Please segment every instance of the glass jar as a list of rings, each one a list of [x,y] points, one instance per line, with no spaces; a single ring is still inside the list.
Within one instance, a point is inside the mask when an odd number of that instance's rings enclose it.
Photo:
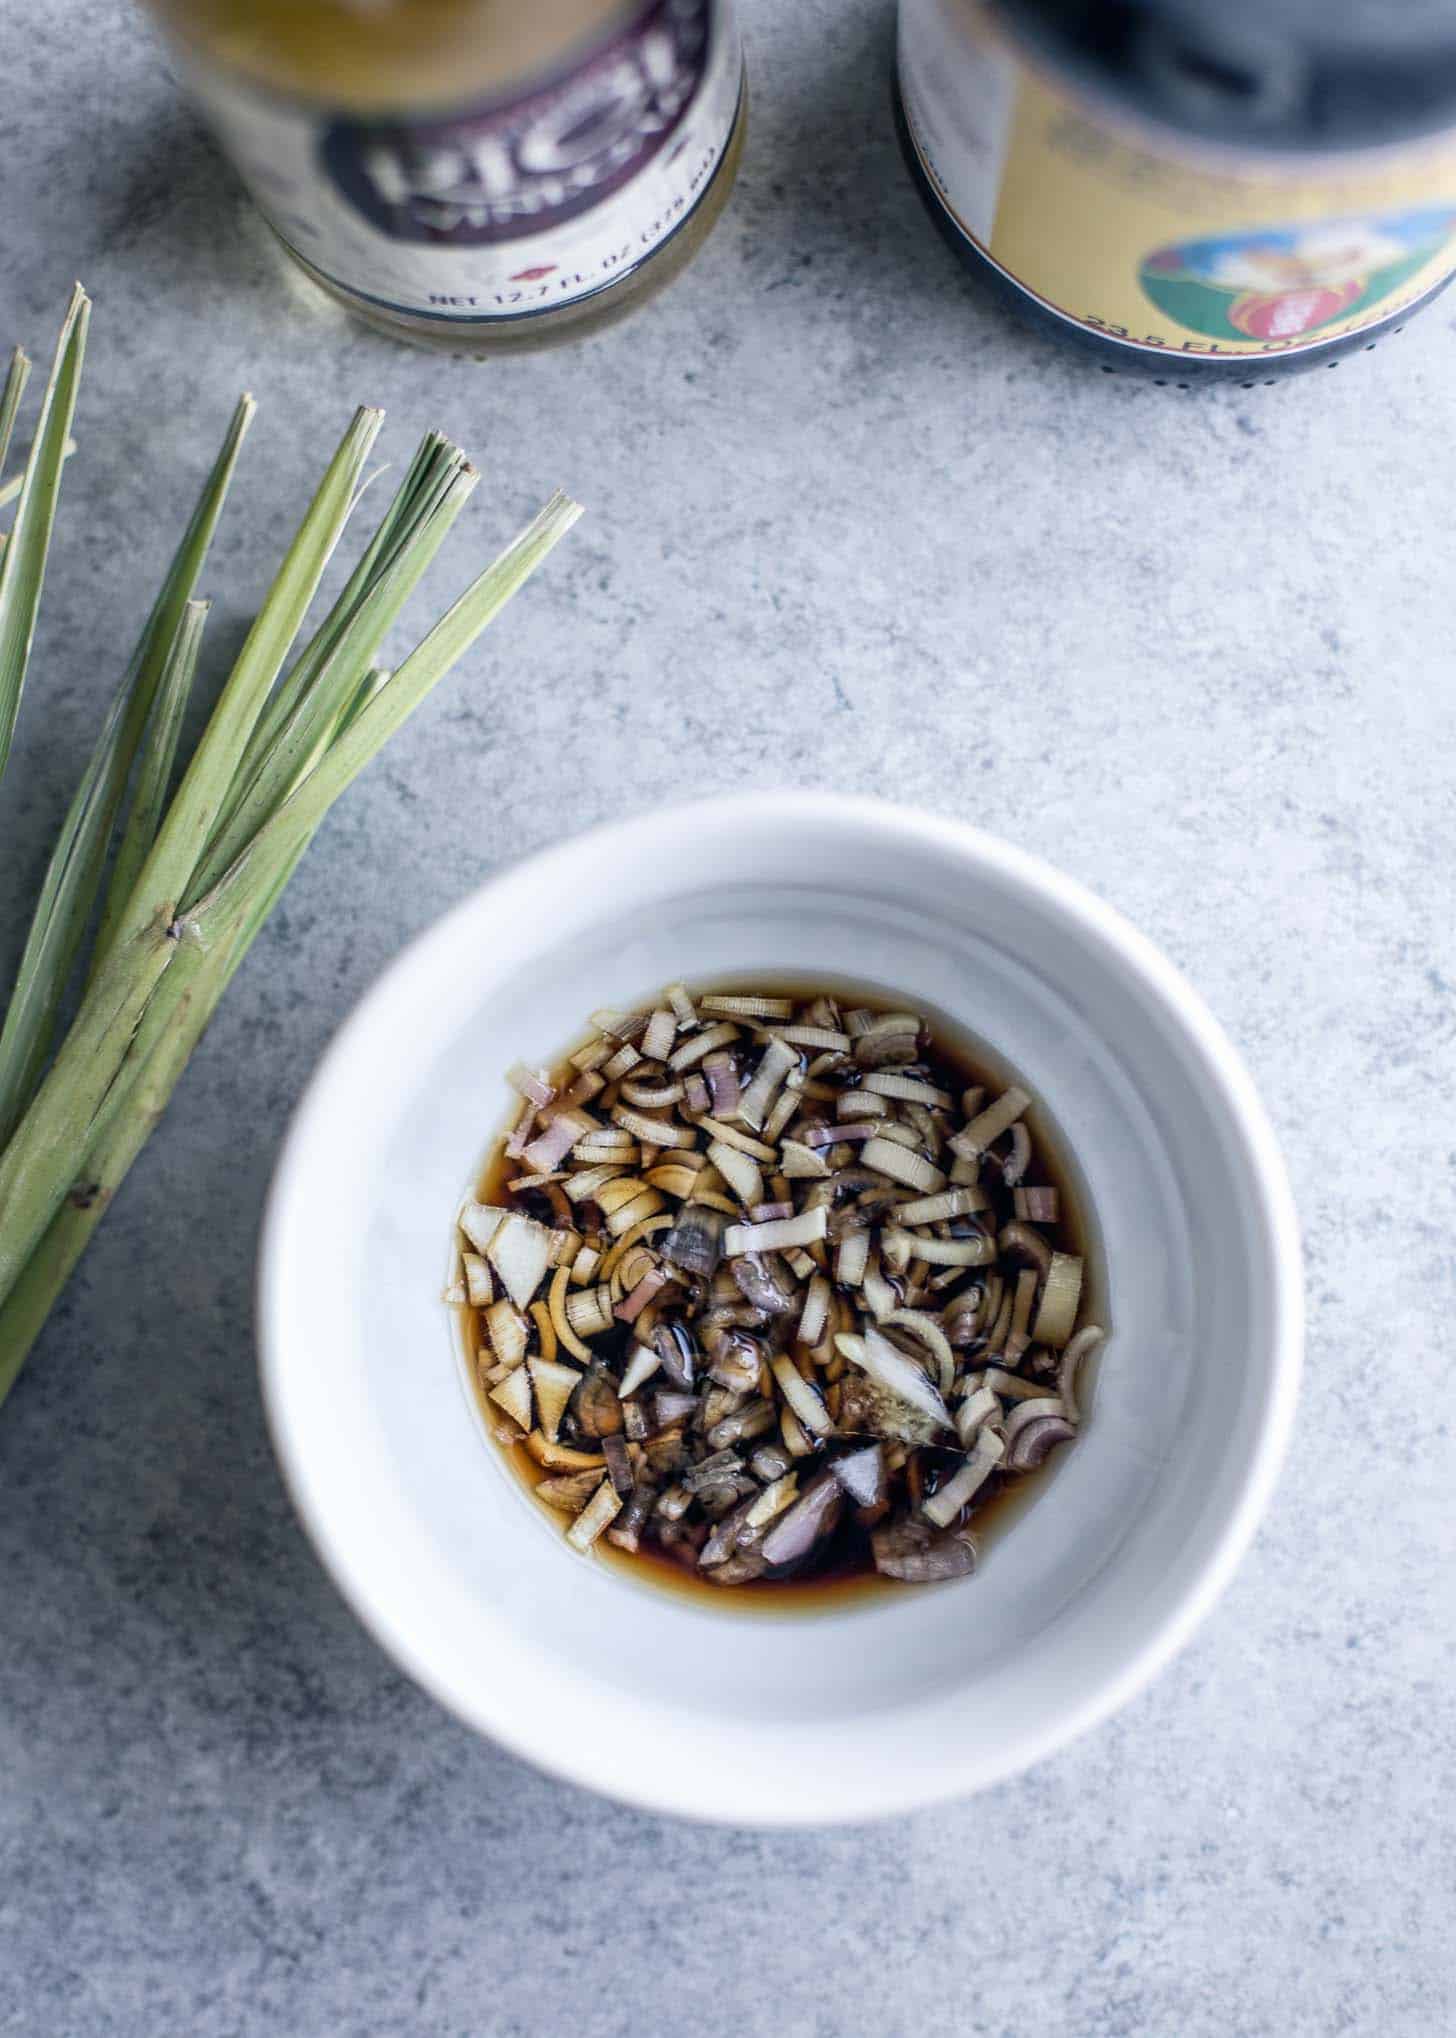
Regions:
[[[964,261],[994,278],[1020,308],[1052,331],[1094,349],[1109,372],[1134,370],[1182,387],[1219,377],[1253,384],[1363,348],[1428,304],[1456,272],[1456,11],[1443,7],[1331,6],[1324,0],[927,0],[900,0],[897,104],[906,159],[937,225]]]
[[[508,0],[149,0],[169,36],[192,94],[285,250],[311,279],[360,317],[398,337],[477,354],[552,344],[600,327],[639,305],[688,263],[722,209],[740,158],[745,112],[741,40],[727,0],[536,0],[526,9]]]

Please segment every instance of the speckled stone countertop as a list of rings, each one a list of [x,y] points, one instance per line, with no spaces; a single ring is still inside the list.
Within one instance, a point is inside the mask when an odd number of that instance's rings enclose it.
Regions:
[[[1456,1290],[1456,688],[1456,304],[1442,303],[1379,352],[1277,389],[1183,397],[1104,378],[1011,327],[950,264],[904,178],[888,119],[888,9],[878,0],[749,5],[755,119],[740,189],[706,253],[666,298],[625,328],[571,351],[476,368],[395,348],[299,294],[178,98],[156,45],[122,0],[9,0],[0,124],[0,337],[46,348],[75,274],[97,299],[75,461],[5,813],[0,939],[11,956],[28,896],[192,483],[242,386],[263,408],[216,559],[213,661],[233,644],[319,459],[356,400],[388,405],[395,458],[432,422],[479,451],[489,484],[471,513],[482,550],[559,481],[590,513],[535,586],[341,807],[275,916],[0,1420],[0,2030],[41,2038],[121,2034],[696,2034],[700,2037],[1274,2038],[1353,2031],[1436,2038],[1456,2020],[1456,1484],[1450,1418]],[[291,1516],[263,1431],[251,1349],[250,1279],[260,1198],[290,1106],[336,1024],[394,950],[487,872],[563,829],[691,791],[789,783],[871,792],[970,817],[1048,855],[1120,906],[1191,974],[1245,1051],[1286,1142],[1307,1236],[1311,1321],[1307,1380],[1291,1461],[1257,1546],[1193,1647],[1118,1720],[1024,1778],[972,1802],[871,1828],[768,1838],[655,1821],[551,1783],[470,1736],[397,1674],[338,1601]]]

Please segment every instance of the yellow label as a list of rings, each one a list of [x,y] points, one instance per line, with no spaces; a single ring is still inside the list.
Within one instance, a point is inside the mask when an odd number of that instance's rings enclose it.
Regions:
[[[901,0],[900,81],[909,135],[926,175],[959,230],[1013,282],[1061,318],[1126,345],[1186,355],[1263,357],[1317,347],[1381,324],[1456,271],[1456,148],[1451,142],[1320,159],[1240,158],[1224,151],[1181,149],[1169,136],[1120,124],[1029,67],[994,29],[975,0]]]

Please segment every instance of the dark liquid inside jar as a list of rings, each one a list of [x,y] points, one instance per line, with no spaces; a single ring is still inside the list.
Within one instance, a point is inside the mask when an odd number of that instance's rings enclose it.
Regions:
[[[1200,8],[1026,0],[902,0],[895,116],[908,166],[936,225],[955,253],[1034,325],[1089,352],[1105,372],[1134,373],[1182,390],[1217,379],[1257,386],[1370,348],[1435,298],[1456,268],[1456,39],[1388,10],[1359,24],[1364,40],[1304,0]]]

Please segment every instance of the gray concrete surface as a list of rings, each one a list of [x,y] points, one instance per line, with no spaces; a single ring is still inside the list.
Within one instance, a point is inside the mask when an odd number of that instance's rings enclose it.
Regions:
[[[901,173],[887,116],[886,7],[876,0],[748,6],[757,103],[742,187],[709,250],[671,295],[625,329],[569,352],[478,368],[397,349],[297,294],[177,95],[147,30],[119,0],[9,0],[0,114],[0,335],[46,347],[75,274],[98,303],[75,460],[20,743],[3,799],[5,953],[181,510],[241,386],[263,409],[215,565],[214,672],[350,406],[384,402],[395,458],[432,422],[479,450],[489,482],[438,573],[446,585],[558,481],[590,507],[570,545],[331,821],[246,970],[0,1421],[0,2031],[27,2034],[700,2034],[700,2038],[907,2038],[938,2032],[1083,2038],[1278,2038],[1352,2031],[1436,2038],[1456,2017],[1451,1384],[1456,1288],[1453,576],[1456,303],[1369,357],[1278,389],[1186,397],[1112,382],[1008,326],[945,259]],[[1115,1724],[983,1799],[871,1829],[767,1838],[653,1821],[554,1785],[470,1737],[395,1673],[334,1597],[289,1512],[262,1432],[248,1299],[259,1201],[289,1108],[332,1029],[396,947],[502,860],[603,815],[703,789],[786,783],[858,789],[969,816],[1049,855],[1122,907],[1190,972],[1244,1048],[1287,1143],[1308,1238],[1311,1360],[1292,1461],[1256,1549],[1194,1647]]]

